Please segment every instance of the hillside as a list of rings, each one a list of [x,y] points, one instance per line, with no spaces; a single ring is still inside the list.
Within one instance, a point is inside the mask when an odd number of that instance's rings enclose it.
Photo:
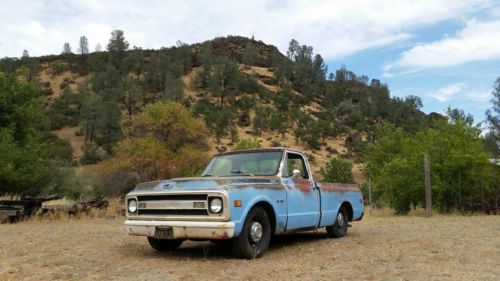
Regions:
[[[79,166],[95,163],[113,156],[114,143],[126,137],[134,116],[150,104],[163,100],[173,100],[189,108],[195,115],[204,120],[209,130],[208,141],[210,154],[234,149],[241,140],[257,140],[261,147],[284,146],[302,150],[308,153],[315,175],[319,177],[319,170],[333,157],[345,158],[354,164],[353,172],[357,183],[363,182],[361,154],[366,144],[376,141],[378,128],[385,123],[411,132],[422,126],[430,126],[432,118],[443,118],[435,114],[427,116],[420,111],[421,101],[413,96],[403,99],[390,97],[388,87],[376,79],[369,80],[367,76],[359,76],[344,68],[329,73],[321,55],[313,53],[312,47],[300,44],[293,39],[286,55],[280,53],[276,47],[248,38],[233,36],[218,38],[198,44],[188,45],[179,42],[177,46],[155,50],[129,49],[124,36],[115,36],[110,39],[108,51],[85,54],[66,54],[44,57],[0,60],[0,71],[12,72],[22,66],[28,69],[28,79],[39,79],[46,118],[44,126],[60,139],[67,140],[71,148],[73,164]]]

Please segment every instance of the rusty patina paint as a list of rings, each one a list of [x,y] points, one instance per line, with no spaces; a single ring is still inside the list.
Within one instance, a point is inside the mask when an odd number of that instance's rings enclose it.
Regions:
[[[285,187],[289,190],[296,189],[302,192],[311,192],[313,188],[312,184],[309,180],[303,179],[294,179],[292,183],[293,184],[285,184]]]
[[[332,183],[318,183],[318,187],[319,187],[321,191],[330,192],[358,192],[360,191],[359,187],[355,184]]]

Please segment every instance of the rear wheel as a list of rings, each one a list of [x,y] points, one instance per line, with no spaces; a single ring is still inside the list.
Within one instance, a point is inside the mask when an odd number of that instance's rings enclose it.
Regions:
[[[147,237],[149,243],[151,247],[158,251],[163,252],[172,251],[177,249],[182,244],[183,240],[181,239],[156,239],[152,237]]]
[[[248,259],[259,258],[267,251],[269,245],[271,234],[271,227],[269,218],[265,210],[257,206],[250,211],[246,218],[240,235],[232,239],[232,247],[235,254],[239,257]]]
[[[338,238],[343,237],[347,234],[348,224],[348,220],[347,213],[343,208],[341,209],[340,209],[337,215],[335,223],[333,225],[326,227],[326,229],[328,237],[333,238]]]

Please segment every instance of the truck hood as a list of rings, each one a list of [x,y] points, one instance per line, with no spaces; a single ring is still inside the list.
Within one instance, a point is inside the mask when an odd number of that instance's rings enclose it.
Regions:
[[[176,192],[184,190],[228,190],[233,188],[256,187],[266,186],[266,187],[271,188],[274,186],[278,186],[280,182],[280,178],[275,176],[268,176],[264,177],[260,176],[253,177],[247,176],[241,176],[237,177],[202,177],[180,178],[139,183],[130,194],[157,192]]]

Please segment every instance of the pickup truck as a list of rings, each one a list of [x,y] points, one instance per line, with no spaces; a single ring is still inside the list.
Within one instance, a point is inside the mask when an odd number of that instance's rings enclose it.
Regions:
[[[218,154],[212,159],[200,177],[180,178],[141,183],[132,191],[126,195],[127,211],[125,225],[126,231],[131,235],[146,236],[151,247],[159,251],[171,251],[176,249],[187,239],[199,241],[209,240],[217,244],[229,243],[237,256],[248,259],[261,257],[266,251],[273,235],[326,228],[327,236],[337,238],[345,236],[350,222],[362,219],[364,212],[363,198],[358,186],[353,184],[327,183],[315,182],[311,173],[307,159],[302,152],[285,148],[267,148],[242,150]]]

